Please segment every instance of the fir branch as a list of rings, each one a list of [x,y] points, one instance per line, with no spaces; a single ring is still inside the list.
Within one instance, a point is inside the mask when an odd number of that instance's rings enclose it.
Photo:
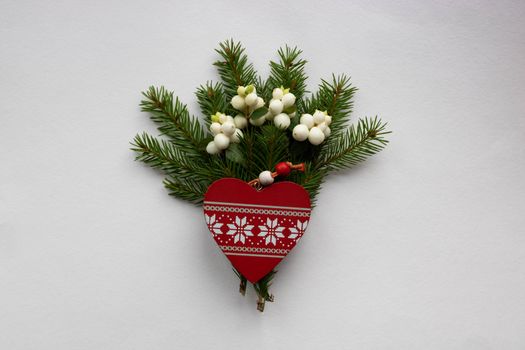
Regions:
[[[256,147],[256,138],[258,134],[254,128],[248,128],[244,130],[243,137],[239,145],[241,150],[244,161],[244,166],[246,171],[249,175],[248,176],[252,179],[258,176],[259,173],[257,171],[258,169],[254,159],[255,155],[258,151],[255,147]]]
[[[210,123],[210,116],[215,114],[217,112],[225,113],[229,111],[230,106],[225,94],[224,89],[221,83],[217,83],[207,82],[206,84],[199,87],[195,93],[202,113],[206,118],[206,124],[209,125]]]
[[[296,47],[292,48],[286,45],[284,49],[282,48],[278,49],[279,62],[270,61],[270,65],[271,69],[268,81],[269,85],[273,88],[282,86],[285,88],[289,88],[291,92],[295,95],[298,101],[300,101],[306,90],[306,79],[307,79],[304,68],[307,61],[300,58],[302,51]]]
[[[270,170],[279,162],[289,160],[288,152],[289,140],[285,132],[272,124],[262,126],[257,134],[254,147],[257,151],[253,154],[255,164],[257,171]]]
[[[137,152],[136,160],[140,161],[154,168],[160,169],[166,174],[175,177],[211,183],[212,179],[207,169],[207,164],[202,159],[194,158],[188,158],[185,153],[176,148],[172,143],[165,140],[159,140],[145,133],[136,135],[132,144],[132,150]]]
[[[330,82],[323,80],[319,86],[318,92],[311,97],[311,99],[305,101],[304,107],[304,111],[311,114],[315,112],[316,109],[323,111],[327,111],[328,115],[332,116],[332,123],[330,127],[333,133],[332,137],[338,134],[349,121],[353,105],[352,99],[357,89],[351,85],[350,78],[345,75],[340,75],[338,76],[332,75],[332,81]]]
[[[289,177],[289,180],[294,182],[300,185],[308,192],[310,196],[311,204],[312,208],[315,206],[316,198],[320,190],[322,184],[327,173],[326,169],[318,169],[309,162],[305,162],[305,172],[292,172]]]
[[[239,289],[239,293],[244,296],[246,292],[247,282],[247,278],[245,277],[233,267],[232,268],[232,269],[239,279],[240,281]]]
[[[176,97],[174,101],[173,92],[169,92],[163,87],[158,88],[150,87],[147,91],[142,94],[147,98],[140,103],[142,111],[150,112],[152,120],[159,124],[158,128],[161,133],[169,137],[171,141],[175,145],[188,156],[199,156],[205,153],[205,133],[197,118],[190,116],[186,106],[180,102]]]
[[[256,81],[257,95],[261,97],[266,101],[270,101],[272,98],[273,87],[271,85],[269,80],[264,80],[259,76]]]
[[[248,172],[243,164],[234,161],[226,157],[218,156],[211,156],[208,170],[214,181],[223,178],[228,177],[232,177],[240,179],[244,181],[250,181],[253,177],[252,173]]]
[[[223,82],[224,88],[227,95],[230,98],[236,94],[238,86],[245,86],[257,83],[257,74],[251,63],[248,63],[248,59],[244,49],[239,42],[235,43],[232,38],[219,44],[220,48],[215,50],[220,55],[222,59],[215,62],[214,65],[218,68],[218,72]]]
[[[365,118],[358,121],[357,126],[352,125],[343,133],[335,137],[330,137],[323,148],[316,166],[317,171],[325,169],[328,171],[338,170],[350,167],[360,162],[382,150],[388,142],[384,136],[391,132],[386,130],[386,123],[384,123],[377,117],[373,118]]]
[[[208,183],[193,181],[186,179],[177,178],[169,176],[163,182],[166,188],[170,191],[170,195],[172,195],[184,200],[188,201],[194,204],[200,205],[202,202],[205,194],[210,183]]]
[[[269,293],[269,288],[275,275],[278,272],[275,270],[273,270],[267,274],[256,283],[252,284],[258,296],[257,309],[262,312],[264,311],[265,302],[267,301],[271,302],[275,301],[273,295]]]

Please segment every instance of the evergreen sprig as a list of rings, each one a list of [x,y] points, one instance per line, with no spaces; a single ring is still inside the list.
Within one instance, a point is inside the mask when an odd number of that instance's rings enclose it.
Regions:
[[[132,144],[132,150],[137,153],[136,159],[145,163],[154,168],[158,168],[168,175],[174,176],[190,180],[201,181],[208,181],[211,179],[208,172],[202,171],[205,168],[206,162],[198,158],[190,158],[179,148],[169,141],[157,139],[144,132],[142,135],[136,135]]]
[[[236,114],[230,103],[231,98],[236,95],[238,86],[256,85],[258,94],[268,101],[272,98],[272,89],[279,87],[289,89],[296,97],[297,116],[303,113],[313,114],[316,110],[325,111],[332,117],[331,129],[332,133],[325,142],[318,146],[294,140],[290,132],[299,118],[293,118],[289,130],[282,130],[271,124],[256,127],[249,125],[239,143],[233,144],[222,154],[212,156],[206,152],[206,146],[213,136],[204,129],[198,119],[190,115],[186,106],[163,87],[151,87],[143,93],[145,98],[140,104],[143,111],[149,112],[151,119],[157,123],[162,138],[156,138],[146,133],[136,135],[132,143],[132,149],[136,154],[136,159],[166,174],[164,183],[170,194],[192,203],[200,204],[209,186],[213,181],[226,177],[233,177],[248,181],[258,177],[260,171],[271,170],[280,161],[304,162],[305,172],[293,172],[287,179],[299,184],[309,193],[313,205],[325,178],[331,172],[351,167],[382,150],[388,143],[386,136],[389,132],[379,117],[359,119],[355,125],[348,126],[356,89],[346,75],[332,75],[331,80],[321,80],[318,91],[307,97],[306,85],[305,60],[301,58],[302,50],[286,46],[277,51],[278,61],[270,61],[270,75],[266,81],[258,76],[240,43],[226,39],[216,50],[220,58],[215,62],[221,82],[209,82],[197,88],[196,95],[207,128],[210,124],[210,116],[218,113]],[[269,287],[276,271],[272,271],[253,286],[259,297],[258,308],[262,311],[265,301],[272,301],[273,297],[269,292]],[[241,293],[246,289],[246,278],[235,271],[241,282]]]
[[[353,166],[360,162],[364,161],[366,158],[379,152],[387,145],[388,141],[384,136],[390,133],[386,128],[386,123],[377,117],[373,118],[365,118],[358,121],[357,126],[351,125],[347,130],[336,137],[329,138],[321,153],[317,163],[316,169],[320,170],[325,169],[330,171],[335,170],[339,170]]]
[[[306,90],[306,81],[307,77],[305,71],[306,60],[300,58],[302,51],[296,47],[292,48],[286,45],[285,47],[278,50],[279,62],[270,61],[270,76],[267,83],[274,88],[282,86],[289,89],[296,97],[300,102]]]
[[[254,147],[256,151],[254,154],[255,169],[272,169],[278,163],[284,161],[288,161],[289,157],[288,145],[289,141],[288,136],[273,124],[265,125],[260,128],[260,132],[255,139]]]
[[[165,178],[163,182],[166,188],[170,191],[169,194],[194,204],[202,204],[203,198],[208,188],[209,184],[204,183],[195,181],[191,181],[170,175],[166,178]]]
[[[220,48],[215,50],[222,58],[214,63],[217,68],[227,94],[230,98],[235,95],[238,87],[256,83],[258,79],[257,74],[252,64],[248,62],[248,57],[244,52],[245,50],[240,43],[237,43],[230,39],[219,44]]]
[[[205,155],[205,143],[206,135],[198,119],[190,116],[186,106],[180,102],[178,98],[174,98],[173,92],[169,92],[163,87],[157,88],[151,87],[143,94],[146,99],[142,101],[140,105],[143,111],[150,113],[150,118],[160,126],[158,128],[162,135],[168,136],[173,144],[188,156],[200,156]]]
[[[274,296],[269,292],[269,288],[275,275],[277,272],[276,270],[272,270],[272,271],[259,280],[258,282],[253,284],[255,290],[258,296],[257,308],[260,312],[264,311],[265,301],[274,302]]]
[[[172,143],[165,140],[159,140],[151,136],[144,132],[142,135],[136,135],[132,144],[132,150],[137,153],[136,159],[145,163],[154,168],[159,169],[168,176],[164,181],[164,185],[170,190],[170,194],[193,203],[200,203],[211,180],[213,179],[208,172],[204,171],[206,163],[201,160],[189,157]]]
[[[201,85],[197,90],[195,94],[203,115],[206,116],[205,121],[206,125],[210,125],[210,120],[209,116],[213,115],[218,112],[222,112],[229,111],[231,107],[224,91],[223,85],[220,83],[216,83],[208,82],[204,85]]]
[[[348,123],[353,105],[353,100],[352,100],[357,89],[351,85],[350,78],[344,74],[338,76],[332,75],[331,81],[329,81],[322,79],[318,92],[313,95],[311,99],[305,101],[305,105],[304,110],[308,113],[312,113],[316,110],[327,111],[328,114],[332,116],[332,123],[330,126],[334,135],[344,130],[344,126]]]
[[[298,183],[310,194],[311,204],[313,208],[316,202],[316,198],[320,190],[322,184],[327,173],[326,169],[319,169],[314,166],[311,161],[304,162],[305,166],[305,172],[295,172],[291,174],[289,180]]]

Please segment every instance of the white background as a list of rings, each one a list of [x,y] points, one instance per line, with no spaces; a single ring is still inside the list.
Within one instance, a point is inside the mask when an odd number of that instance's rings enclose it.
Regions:
[[[404,349],[525,349],[525,24],[524,1],[425,1],[379,2],[206,1],[187,3],[172,1],[0,1],[0,349]],[[238,281],[210,236],[199,209],[168,196],[159,173],[134,161],[128,143],[138,131],[155,132],[153,123],[139,110],[140,92],[150,85],[167,85],[198,114],[193,89],[216,76],[212,64],[218,42],[231,37],[241,41],[261,74],[268,74],[267,60],[276,58],[275,50],[284,43],[301,46],[308,61],[309,89],[314,90],[321,77],[347,72],[360,90],[356,96],[354,117],[381,115],[394,132],[387,150],[358,167],[327,178],[307,234],[281,266],[272,290],[277,300],[262,314],[256,311],[253,291],[243,298],[237,293]]]

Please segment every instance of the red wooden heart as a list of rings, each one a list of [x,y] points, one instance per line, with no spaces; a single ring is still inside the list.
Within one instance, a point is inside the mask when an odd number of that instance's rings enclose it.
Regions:
[[[288,181],[275,183],[259,191],[255,189],[243,181],[233,178],[225,178],[216,181],[209,187],[205,195],[203,208],[207,225],[216,242],[235,268],[252,283],[257,282],[274,268],[294,247],[305,231],[310,217],[311,207],[309,195],[300,185]]]

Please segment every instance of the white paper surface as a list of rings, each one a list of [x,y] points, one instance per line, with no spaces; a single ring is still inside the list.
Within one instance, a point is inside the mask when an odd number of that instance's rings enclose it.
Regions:
[[[406,349],[525,349],[525,183],[525,29],[523,1],[425,1],[378,2],[209,1],[193,2],[155,1],[1,1],[0,8],[0,349]],[[354,117],[379,115],[389,122],[393,133],[387,150],[360,166],[327,179],[305,237],[280,268],[272,289],[277,301],[258,314],[252,290],[244,299],[237,293],[238,281],[207,230],[200,210],[166,195],[160,174],[134,161],[128,143],[138,131],[155,132],[153,123],[139,110],[140,92],[150,85],[166,85],[198,114],[194,91],[199,84],[218,79],[212,66],[218,42],[231,37],[242,41],[259,71],[265,75],[278,47],[286,43],[301,47],[308,62],[309,90],[330,73],[348,73],[357,87]]]

